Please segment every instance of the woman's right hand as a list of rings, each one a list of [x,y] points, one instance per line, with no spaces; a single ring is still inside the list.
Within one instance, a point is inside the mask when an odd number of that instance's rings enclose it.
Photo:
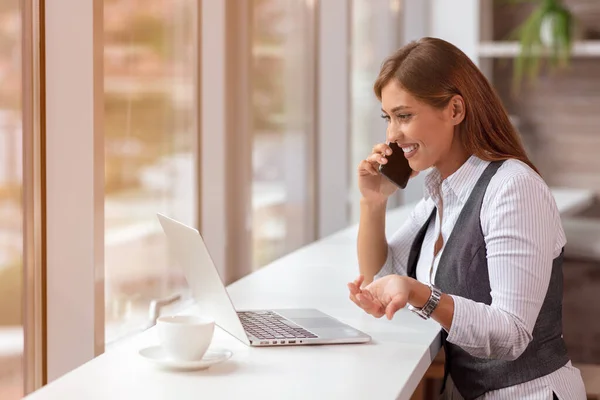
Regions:
[[[384,202],[399,188],[379,172],[379,165],[388,163],[386,156],[392,155],[392,149],[385,143],[381,143],[374,146],[370,155],[359,163],[358,170],[358,186],[363,198],[367,201],[380,202]],[[418,172],[414,170],[410,177],[416,176]]]

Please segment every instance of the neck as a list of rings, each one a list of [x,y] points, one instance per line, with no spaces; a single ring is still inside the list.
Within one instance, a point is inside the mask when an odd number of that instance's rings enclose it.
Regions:
[[[446,179],[447,177],[451,175],[455,172],[467,161],[470,156],[463,146],[457,143],[453,143],[452,147],[450,151],[446,157],[435,165],[436,168],[440,173],[442,180]]]

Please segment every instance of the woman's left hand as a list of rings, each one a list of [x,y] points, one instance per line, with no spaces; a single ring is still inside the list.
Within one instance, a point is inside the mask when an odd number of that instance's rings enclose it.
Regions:
[[[405,276],[395,275],[389,275],[378,279],[361,289],[364,277],[360,275],[354,282],[347,284],[350,291],[350,299],[357,305],[370,314],[378,318],[386,315],[390,321],[394,314],[408,303],[413,285],[413,280]]]

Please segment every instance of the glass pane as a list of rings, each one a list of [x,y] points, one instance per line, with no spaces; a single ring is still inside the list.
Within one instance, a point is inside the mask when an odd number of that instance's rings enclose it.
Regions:
[[[22,188],[22,123],[21,100],[21,20],[19,0],[3,0],[0,4],[0,88],[0,164],[0,399],[7,400],[20,399],[23,395],[23,380],[22,369],[23,359],[22,282],[22,245],[23,239],[21,194]]]
[[[351,91],[352,95],[351,106],[352,115],[351,124],[351,149],[350,170],[354,172],[360,161],[369,155],[374,144],[385,141],[386,123],[380,118],[381,112],[381,106],[373,91],[373,84],[378,75],[381,64],[385,58],[394,52],[401,45],[400,30],[400,15],[402,3],[400,0],[352,0],[352,11],[353,19],[351,27]],[[350,190],[352,222],[358,222],[360,193],[357,187],[357,175],[352,172],[352,183]]]
[[[195,20],[197,0],[104,0],[105,146],[105,209],[106,341],[109,342],[146,327],[151,323],[148,316],[150,301],[188,290],[182,271],[170,257],[156,213],[160,212],[192,226],[197,226],[197,149],[195,88],[196,54]]]
[[[314,239],[314,182],[313,178],[314,152],[314,67],[315,54],[313,2],[290,0],[253,0],[251,25],[252,35],[251,83],[253,180],[252,185],[253,227],[253,268],[258,268]]]

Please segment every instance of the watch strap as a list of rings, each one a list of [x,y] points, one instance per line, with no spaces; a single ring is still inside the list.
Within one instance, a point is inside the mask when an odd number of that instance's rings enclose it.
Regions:
[[[439,303],[442,293],[440,289],[434,285],[429,285],[431,292],[430,296],[428,300],[422,308],[415,307],[411,305],[407,308],[415,313],[424,319],[430,319],[431,315]]]

